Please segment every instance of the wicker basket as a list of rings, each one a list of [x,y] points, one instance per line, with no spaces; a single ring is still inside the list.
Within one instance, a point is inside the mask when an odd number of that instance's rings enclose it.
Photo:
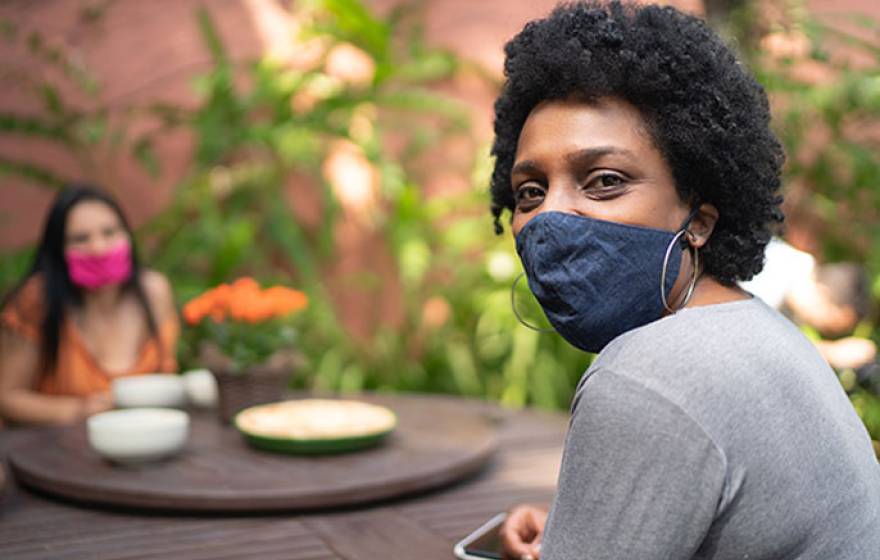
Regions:
[[[237,412],[250,406],[278,401],[283,398],[291,372],[288,368],[255,368],[248,371],[234,373],[226,370],[218,369],[212,370],[217,381],[219,397],[218,402],[218,410],[221,421],[225,423],[230,423]]]

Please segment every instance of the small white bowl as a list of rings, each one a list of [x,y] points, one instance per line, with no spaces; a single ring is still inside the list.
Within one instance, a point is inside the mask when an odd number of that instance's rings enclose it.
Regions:
[[[177,374],[146,374],[119,378],[112,381],[111,390],[116,408],[151,407],[184,407],[186,403],[186,395],[183,380]]]
[[[108,460],[124,464],[138,464],[158,460],[175,454],[183,448],[188,438],[190,419],[187,413],[179,410],[156,408],[140,408],[136,409],[111,411],[93,415],[87,419],[88,440],[93,449]]]
[[[182,377],[186,394],[192,404],[198,407],[209,408],[217,406],[218,398],[218,390],[216,380],[211,372],[206,369],[196,369],[183,372]]]

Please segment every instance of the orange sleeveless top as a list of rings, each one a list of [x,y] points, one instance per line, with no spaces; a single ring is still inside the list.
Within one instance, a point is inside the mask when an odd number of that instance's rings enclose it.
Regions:
[[[177,368],[175,352],[179,329],[177,322],[172,319],[159,326],[159,340],[153,337],[143,343],[134,366],[123,372],[108,372],[103,369],[89,351],[72,320],[68,317],[63,322],[60,333],[57,362],[54,372],[41,372],[37,388],[41,393],[59,395],[84,396],[109,390],[112,378],[155,372],[175,372]],[[0,313],[0,325],[38,345],[41,343],[41,332],[44,313],[42,278],[35,276],[29,280]]]

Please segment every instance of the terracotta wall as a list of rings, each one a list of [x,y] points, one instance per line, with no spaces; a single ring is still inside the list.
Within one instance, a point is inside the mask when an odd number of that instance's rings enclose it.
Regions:
[[[157,101],[192,103],[195,99],[191,83],[193,76],[208,67],[209,58],[201,40],[194,15],[199,2],[192,0],[127,0],[109,3],[105,15],[92,24],[84,21],[83,10],[98,3],[91,1],[47,0],[39,2],[20,0],[0,3],[0,19],[13,21],[21,38],[37,28],[44,36],[48,44],[60,46],[84,62],[101,84],[100,100],[118,113],[127,107]],[[59,176],[97,181],[113,189],[136,224],[162,209],[189,161],[191,141],[184,133],[164,137],[157,149],[164,170],[160,178],[154,180],[130,158],[114,156],[106,144],[95,147],[93,162],[85,163],[71,157],[54,143],[20,136],[0,135],[0,156],[47,166]],[[0,54],[0,68],[14,79],[4,78],[0,96],[0,111],[13,111],[18,114],[39,114],[40,104],[32,86],[24,76],[36,74],[51,80],[76,102],[86,107],[95,105],[55,69],[29,54],[22,38],[11,44],[4,42]],[[17,177],[1,176],[0,184],[0,247],[15,247],[32,241],[38,233],[42,216],[51,198],[51,192]],[[235,58],[253,57],[263,50],[263,41],[256,29],[248,2],[222,0],[209,3],[210,11]],[[131,137],[157,124],[146,119],[133,119]]]
[[[291,54],[285,40],[292,24],[276,0],[119,0],[107,3],[94,0],[7,0],[0,4],[0,19],[13,22],[21,37],[38,28],[49,44],[62,46],[85,64],[101,82],[100,100],[119,112],[130,106],[156,101],[193,103],[192,79],[210,63],[198,31],[195,13],[200,4],[209,9],[233,58],[243,60],[270,50],[283,57]],[[161,210],[191,159],[191,139],[183,132],[164,136],[157,148],[163,171],[159,178],[152,178],[130,158],[111,154],[106,144],[94,148],[92,162],[79,161],[53,143],[20,136],[0,135],[0,156],[49,166],[57,175],[90,179],[112,187],[137,225]],[[549,12],[556,0],[511,1],[507,0],[428,0],[426,32],[431,42],[454,49],[462,55],[476,60],[500,75],[503,43],[530,19]],[[76,101],[88,107],[90,100],[68,86],[57,70],[41,63],[27,52],[23,40],[0,42],[0,70],[3,76],[0,91],[0,111],[40,114],[40,102],[24,76],[40,75],[51,79]],[[0,252],[34,241],[52,193],[19,178],[0,174]],[[483,85],[462,83],[449,89],[472,106],[475,130],[483,137],[490,135],[492,93]],[[880,16],[880,3],[875,0],[811,0],[810,5],[817,13],[851,11]],[[87,8],[107,4],[105,14],[90,24],[83,14]],[[670,3],[698,13],[702,12],[702,0],[676,0]],[[131,135],[157,125],[147,119],[133,119]],[[400,0],[372,0],[378,10],[386,10]],[[444,177],[429,180],[431,188],[444,188]]]
[[[192,78],[209,66],[209,58],[198,31],[195,13],[200,4],[209,9],[233,58],[243,60],[270,50],[283,57],[291,54],[285,40],[292,24],[277,0],[118,0],[110,3],[93,0],[7,0],[0,5],[0,20],[13,22],[20,39],[0,43],[0,71],[4,72],[0,92],[0,111],[39,115],[41,104],[26,76],[48,77],[73,101],[86,107],[95,105],[52,68],[27,52],[23,38],[38,29],[50,45],[60,46],[88,67],[101,84],[100,101],[119,113],[129,106],[159,101],[193,103]],[[129,157],[122,157],[103,144],[92,149],[90,162],[75,158],[54,143],[18,135],[0,135],[0,157],[46,166],[61,177],[88,179],[110,186],[137,225],[163,208],[190,161],[192,140],[183,132],[164,136],[157,146],[163,174],[153,178]],[[462,55],[477,60],[499,75],[503,57],[501,45],[530,19],[549,12],[556,0],[507,1],[429,0],[426,7],[428,38],[435,44],[453,48]],[[0,175],[0,252],[31,243],[38,234],[44,213],[51,199],[51,192],[16,176]],[[485,138],[490,133],[492,93],[479,84],[454,84],[450,89],[474,108],[474,129]],[[158,124],[143,118],[131,120],[130,138]],[[90,22],[86,16],[88,8],[107,5],[104,15]],[[675,5],[699,11],[702,0],[677,0]],[[375,0],[371,3],[381,12],[398,2],[394,0]],[[431,182],[434,189],[450,182],[441,177]]]

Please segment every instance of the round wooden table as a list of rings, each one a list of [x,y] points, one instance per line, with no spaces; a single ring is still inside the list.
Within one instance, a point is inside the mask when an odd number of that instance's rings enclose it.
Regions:
[[[425,397],[385,395],[363,395],[356,399],[380,404],[394,411],[399,420],[395,431],[379,446],[356,452],[317,456],[286,455],[257,450],[248,445],[234,427],[220,423],[215,414],[193,414],[189,442],[181,454],[164,461],[135,467],[115,465],[100,457],[89,445],[84,424],[55,430],[11,450],[8,458],[17,481],[42,491],[86,503],[150,509],[214,512],[218,513],[316,509],[351,505],[423,491],[453,482],[482,468],[496,450],[495,430],[490,418],[461,401]]]

